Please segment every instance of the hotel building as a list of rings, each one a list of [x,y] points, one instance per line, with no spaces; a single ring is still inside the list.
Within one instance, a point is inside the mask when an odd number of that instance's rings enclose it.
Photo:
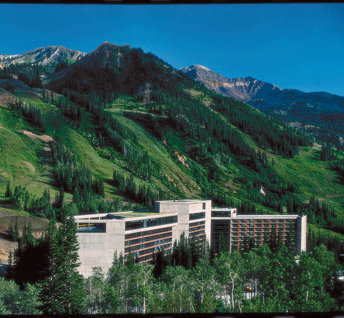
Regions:
[[[237,214],[237,210],[232,208],[212,208],[211,217],[211,234],[210,243],[217,254],[219,248],[221,235],[224,237],[230,251],[243,249],[245,239],[254,241],[256,244],[260,245],[264,243],[264,240],[269,240],[273,238],[281,240],[284,244],[288,239],[294,241],[296,251],[299,255],[302,251],[306,251],[307,216],[293,215],[253,215]]]
[[[250,237],[262,243],[264,239],[272,235],[276,230],[276,236],[281,235],[284,241],[290,233],[295,235],[296,249],[298,253],[306,250],[306,236],[307,220],[306,216],[292,215],[237,215],[236,210],[231,208],[219,209],[211,208],[211,200],[167,200],[156,202],[154,212],[119,212],[98,214],[80,215],[74,217],[77,227],[77,233],[79,245],[80,273],[86,277],[91,276],[93,267],[100,266],[106,272],[111,267],[116,250],[118,255],[122,252],[125,258],[131,253],[141,262],[148,262],[152,260],[154,254],[162,248],[166,251],[171,250],[174,242],[183,233],[190,238],[195,237],[197,241],[207,239],[216,252],[218,250],[219,242],[221,236],[227,241],[230,251],[242,248],[245,237]]]

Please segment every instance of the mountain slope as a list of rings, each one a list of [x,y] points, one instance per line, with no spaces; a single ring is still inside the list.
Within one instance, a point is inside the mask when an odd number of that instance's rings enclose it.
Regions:
[[[75,63],[57,73],[47,76],[45,88],[31,88],[16,79],[4,79],[0,80],[0,99],[8,100],[0,109],[0,125],[9,130],[0,149],[10,158],[5,162],[0,162],[0,193],[4,193],[8,180],[13,186],[22,184],[39,198],[47,186],[52,192],[57,202],[63,186],[65,200],[74,200],[82,213],[126,209],[131,209],[121,199],[138,207],[151,207],[152,199],[212,197],[215,205],[236,206],[243,212],[278,213],[302,211],[302,203],[314,195],[333,203],[338,223],[342,219],[344,187],[338,172],[332,169],[330,163],[319,160],[321,147],[314,145],[306,135],[276,120],[247,104],[217,94],[178,72],[153,54],[146,54],[142,50],[103,42],[98,48]],[[20,112],[15,102],[8,99],[13,97],[40,110],[43,123],[42,127],[36,126],[24,112]],[[22,131],[28,131],[40,137],[46,135],[53,139],[50,161],[42,155],[45,145],[38,137],[33,139]],[[17,145],[17,158],[11,153],[11,143]],[[45,167],[41,172],[39,162],[45,161]],[[103,184],[105,192],[102,197],[99,190]],[[267,196],[260,195],[261,185]],[[342,159],[344,155],[338,151],[338,158]],[[33,151],[26,151],[25,144]]]
[[[293,89],[283,89],[275,85],[258,80],[251,77],[241,78],[226,78],[219,74],[201,65],[193,65],[179,70],[194,80],[201,82],[207,87],[222,95],[235,98],[253,105],[259,109],[263,109],[267,107],[279,105],[284,106],[290,105],[296,101],[300,103],[310,103],[315,106],[320,108],[324,111],[335,112],[344,112],[344,97],[338,96],[323,92],[305,93],[301,91]]]
[[[344,127],[344,97],[338,96],[323,92],[305,93],[301,91],[293,89],[282,89],[275,85],[258,80],[251,77],[230,79],[222,76],[201,65],[194,65],[179,70],[191,78],[203,84],[208,88],[224,96],[232,97],[237,100],[243,101],[275,117],[291,123],[294,127],[310,133],[317,138],[321,142],[332,143],[344,150],[343,145],[344,130],[340,127]],[[332,132],[327,125],[336,125],[336,131]],[[309,125],[316,125],[317,128],[311,127]]]
[[[34,50],[21,54],[12,55],[0,54],[0,68],[7,67],[11,65],[24,65],[28,63],[32,65],[36,65],[35,64],[43,66],[46,73],[52,73],[55,69],[58,64],[62,62],[69,64],[75,62],[85,56],[86,54],[79,51],[73,50],[60,46],[50,46],[43,48],[38,48]]]
[[[218,93],[241,101],[248,102],[259,100],[265,100],[265,99],[276,95],[282,91],[282,89],[275,85],[263,82],[250,77],[244,78],[234,78],[232,79],[226,78],[219,74],[201,65],[195,65],[178,70],[195,80],[201,82],[208,88]]]

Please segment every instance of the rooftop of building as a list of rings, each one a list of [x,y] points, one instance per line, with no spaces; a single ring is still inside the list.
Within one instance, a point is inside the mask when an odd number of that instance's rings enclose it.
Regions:
[[[226,208],[216,207],[212,207],[211,210],[214,211],[226,211],[230,212],[237,209],[238,208],[224,207]]]
[[[134,218],[146,216],[161,216],[162,214],[160,213],[148,211],[129,211],[127,212],[116,212],[111,214],[111,216],[127,218]]]
[[[212,219],[240,219],[244,220],[257,219],[295,219],[301,216],[299,215],[295,215],[287,214],[283,215],[273,214],[264,215],[262,214],[258,215],[238,214],[236,216],[228,217],[222,216],[216,217],[212,217]]]
[[[137,218],[146,217],[159,216],[163,217],[167,215],[165,214],[149,211],[125,211],[121,212],[115,212],[96,214],[90,214],[73,216],[76,221],[79,220],[117,220],[126,219]]]
[[[207,201],[211,201],[212,200],[204,199],[175,199],[173,200],[164,200],[156,201],[154,202],[167,203],[174,203],[172,202],[177,203],[199,203]]]

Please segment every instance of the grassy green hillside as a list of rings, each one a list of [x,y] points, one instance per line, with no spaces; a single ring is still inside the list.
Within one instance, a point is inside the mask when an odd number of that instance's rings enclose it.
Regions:
[[[73,122],[62,115],[60,110],[54,105],[32,97],[29,90],[27,95],[21,90],[19,94],[20,99],[37,107],[41,110],[45,124],[46,132],[42,132],[39,128],[31,125],[16,113],[10,110],[9,106],[0,107],[0,145],[1,149],[0,170],[1,179],[0,188],[0,194],[5,193],[7,181],[11,181],[11,187],[23,184],[36,198],[40,197],[45,189],[49,189],[53,199],[59,190],[55,185],[52,172],[54,165],[51,154],[49,143],[55,137],[60,138],[65,145],[73,150],[79,163],[84,163],[90,168],[92,175],[111,181],[114,169],[121,169],[127,177],[131,174],[124,170],[123,155],[116,153],[116,157],[110,160],[108,149],[102,149],[93,145],[89,138],[94,122],[94,117],[85,111],[83,115],[85,125],[90,128],[88,133],[77,128]],[[176,184],[186,196],[196,196],[200,193],[197,184],[181,170],[180,166],[174,161],[161,143],[138,124],[122,115],[125,107],[121,110],[111,109],[108,115],[115,117],[135,135],[138,146],[162,167],[162,173]],[[105,197],[109,199],[122,194],[109,182],[105,182]],[[162,187],[166,188],[158,179],[154,181]],[[73,195],[66,193],[67,199],[71,199]],[[122,99],[118,99],[117,103],[121,103]],[[139,179],[135,178],[137,184]],[[13,212],[7,209],[8,213]]]
[[[29,209],[20,209],[18,203],[4,196],[9,181],[12,189],[22,184],[32,196],[33,201],[42,198],[44,192],[48,192],[54,208],[59,209],[58,198],[63,192],[65,202],[75,201],[86,213],[131,208],[151,208],[153,200],[172,198],[211,198],[215,205],[234,206],[247,213],[291,213],[309,213],[303,206],[314,196],[331,210],[331,219],[324,218],[317,224],[322,226],[322,233],[344,217],[344,186],[340,172],[330,169],[330,163],[320,160],[321,146],[312,143],[306,135],[273,119],[250,106],[215,94],[178,73],[151,54],[145,54],[139,50],[131,50],[126,47],[115,47],[112,53],[110,45],[107,55],[97,52],[83,64],[81,59],[76,66],[71,65],[58,76],[46,78],[46,89],[34,89],[11,79],[11,93],[6,88],[6,82],[0,92],[0,213],[44,216],[47,204],[44,200],[31,205]],[[16,99],[39,110],[42,121],[42,126],[36,124],[12,105]],[[57,148],[64,155],[56,160]],[[337,158],[344,158],[343,152],[336,152]],[[119,65],[115,54],[122,53]],[[259,194],[262,186],[267,196]]]
[[[105,197],[109,199],[124,195],[110,183],[114,169],[120,169],[129,178],[130,172],[125,169],[125,157],[119,152],[115,150],[115,157],[110,159],[111,151],[107,148],[103,149],[93,144],[90,136],[97,125],[94,116],[83,109],[83,120],[89,132],[81,131],[74,122],[62,115],[60,109],[48,102],[44,102],[40,99],[32,98],[32,94],[21,91],[18,95],[20,99],[41,109],[46,127],[45,133],[15,114],[9,108],[4,106],[0,108],[1,128],[1,151],[0,171],[2,177],[0,187],[1,194],[5,192],[7,180],[14,186],[20,184],[26,186],[28,190],[38,197],[48,188],[53,197],[60,191],[54,184],[52,172],[54,164],[48,149],[49,144],[44,140],[44,136],[59,137],[67,147],[71,148],[76,155],[78,162],[87,164],[93,175],[109,181],[105,183]],[[202,164],[195,162],[190,155],[190,141],[181,134],[171,129],[167,129],[166,138],[161,140],[155,137],[143,116],[148,113],[142,102],[132,97],[121,95],[105,110],[108,114],[117,120],[123,125],[134,135],[137,146],[162,168],[162,172],[174,186],[179,188],[184,197],[201,197],[205,195],[193,178],[194,172],[190,166],[195,165],[204,170]],[[344,188],[337,173],[329,168],[329,163],[320,161],[319,144],[311,147],[302,147],[299,153],[293,159],[287,159],[267,152],[268,161],[274,160],[274,168],[282,178],[295,184],[298,190],[296,196],[303,201],[307,201],[313,195],[330,204],[341,214],[343,205],[341,198],[344,193]],[[226,180],[222,180],[224,190],[235,205],[246,199],[247,192],[244,184],[237,180],[241,178],[246,178],[249,173],[254,178],[255,173],[245,168],[233,159],[227,164],[219,163],[218,166]],[[240,131],[244,139],[255,149],[260,149],[252,137]],[[257,202],[256,207],[268,212],[273,211]],[[159,120],[167,119],[167,115],[153,114]],[[155,178],[153,182],[168,191],[161,182]],[[199,99],[203,103],[209,102],[209,96]],[[67,199],[72,199],[72,193],[66,193]],[[134,178],[139,184],[140,178]],[[198,91],[193,88],[193,95]]]

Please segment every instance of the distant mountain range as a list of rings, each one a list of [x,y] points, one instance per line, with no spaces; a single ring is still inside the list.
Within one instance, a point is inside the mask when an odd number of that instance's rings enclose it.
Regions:
[[[247,103],[259,109],[270,113],[274,113],[286,117],[291,120],[312,121],[320,123],[330,121],[334,123],[343,123],[344,105],[344,97],[338,96],[323,92],[306,93],[295,89],[283,89],[273,84],[267,83],[251,77],[241,78],[227,78],[201,65],[193,65],[179,70],[192,79],[204,84],[208,88],[218,93]]]
[[[0,68],[11,65],[18,64],[25,64],[25,63],[41,65],[44,66],[45,73],[52,73],[57,65],[62,62],[69,64],[73,63],[87,55],[87,53],[83,53],[79,51],[66,48],[62,46],[50,46],[43,48],[39,48],[25,53],[12,55],[0,54]]]

